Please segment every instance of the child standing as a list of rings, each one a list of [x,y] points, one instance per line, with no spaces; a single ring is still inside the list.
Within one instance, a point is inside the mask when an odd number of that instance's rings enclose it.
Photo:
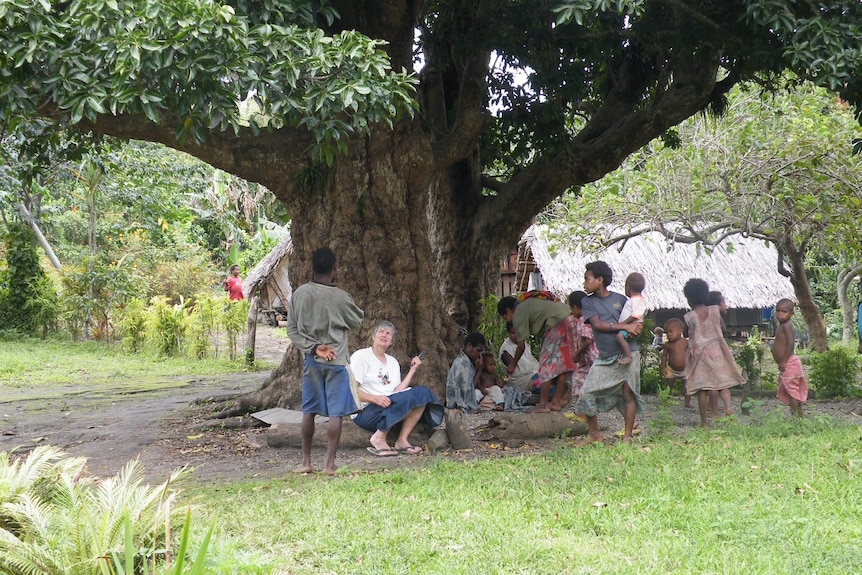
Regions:
[[[776,304],[775,317],[779,323],[772,348],[772,355],[779,368],[778,390],[777,395],[781,402],[790,406],[791,414],[803,417],[802,403],[807,402],[808,388],[799,357],[794,354],[795,338],[795,330],[790,320],[794,313],[795,304],[790,299],[782,299]]]
[[[625,287],[625,293],[628,298],[620,314],[619,323],[627,324],[638,323],[642,323],[647,310],[647,303],[642,293],[645,288],[645,277],[641,274],[636,272],[631,274],[626,278]],[[629,365],[632,361],[631,349],[628,342],[630,338],[629,332],[624,329],[617,332],[616,337],[618,344],[622,351],[622,357],[618,360],[621,365]]]
[[[505,400],[502,389],[504,384],[497,374],[496,369],[496,361],[493,353],[487,351],[482,353],[482,370],[477,370],[475,382],[475,394],[476,400],[481,407],[491,407],[493,402],[493,408],[498,411],[503,411]]]
[[[720,315],[722,335],[726,340],[729,336],[729,331],[727,327],[725,319],[728,309],[725,299],[721,291],[710,291],[707,297],[706,306],[718,306]],[[713,415],[718,414],[718,392],[712,389],[709,393],[708,411]],[[727,412],[730,406],[724,404],[725,412]]]
[[[239,265],[235,264],[229,268],[229,276],[223,280],[223,291],[228,292],[230,301],[240,301],[244,299],[243,290],[243,283],[240,277],[240,269]]]
[[[684,325],[681,319],[671,317],[665,324],[664,330],[667,340],[663,346],[660,364],[660,371],[665,380],[666,384],[670,389],[679,379],[682,383],[684,398],[684,407],[691,408],[691,395],[686,394],[686,376],[685,372],[688,347],[688,340],[683,337]]]
[[[697,393],[698,405],[702,428],[708,428],[707,410],[709,390],[717,390],[726,407],[730,406],[730,388],[743,383],[745,379],[735,362],[721,331],[720,312],[718,306],[705,306],[709,290],[707,282],[697,277],[687,281],[684,287],[684,294],[692,310],[686,313],[684,318],[688,328],[689,344],[686,371],[686,392],[692,394]],[[728,408],[725,415],[733,415]]]

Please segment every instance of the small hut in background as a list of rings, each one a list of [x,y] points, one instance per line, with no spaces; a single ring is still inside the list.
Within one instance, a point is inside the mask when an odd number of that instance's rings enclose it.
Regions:
[[[641,272],[646,278],[645,296],[649,305],[649,317],[659,326],[672,317],[682,317],[689,308],[682,289],[688,279],[698,277],[706,280],[712,290],[722,291],[729,309],[725,321],[732,334],[744,336],[753,326],[758,326],[764,334],[771,330],[772,309],[778,300],[784,298],[794,299],[794,292],[789,280],[777,271],[778,254],[774,246],[760,240],[738,237],[708,249],[692,244],[673,243],[655,231],[628,240],[621,247],[615,246],[598,251],[584,252],[561,235],[549,233],[548,226],[534,225],[522,237],[519,254],[529,254],[533,262],[518,263],[515,284],[519,292],[537,288],[546,289],[564,299],[573,290],[582,290],[585,264],[601,259],[612,267],[614,278],[610,289],[622,293],[626,276],[633,272]]]
[[[288,276],[288,264],[289,258],[292,253],[292,242],[288,234],[279,243],[246,277],[243,284],[244,298],[253,303],[253,296],[258,295],[260,312],[269,325],[277,327],[279,321],[286,319],[286,315],[292,291]]]

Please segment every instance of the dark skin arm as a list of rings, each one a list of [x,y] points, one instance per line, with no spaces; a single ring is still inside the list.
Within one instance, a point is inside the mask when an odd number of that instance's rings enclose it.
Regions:
[[[795,340],[793,328],[789,321],[779,324],[772,348],[772,354],[775,361],[778,365],[780,371],[784,371],[787,361],[793,353]]]
[[[518,341],[518,343],[513,361],[507,365],[507,373],[512,374],[517,366],[518,362],[523,354],[526,346],[525,340]]]
[[[624,330],[628,331],[631,334],[636,336],[640,334],[643,328],[643,323],[637,323],[631,324],[625,323],[604,321],[595,316],[590,318],[589,322],[593,329],[602,332],[615,333]]]

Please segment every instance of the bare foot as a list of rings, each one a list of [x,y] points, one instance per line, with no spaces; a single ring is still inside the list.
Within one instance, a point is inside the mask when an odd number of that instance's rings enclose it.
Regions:
[[[623,437],[622,442],[624,444],[628,445],[632,445],[633,442],[632,437]]]
[[[624,356],[617,361],[621,365],[626,365],[631,364],[633,360],[632,357],[626,356]]]
[[[539,403],[534,407],[525,411],[528,413],[550,413],[550,408],[548,404],[543,404]]]
[[[306,474],[313,473],[313,468],[309,465],[301,465],[291,469],[291,473],[300,474]]]
[[[548,407],[550,411],[554,411],[557,412],[562,410],[563,408],[564,407],[552,401],[549,405]]]
[[[729,417],[733,416],[733,411],[729,409],[725,411],[725,417]]]
[[[605,438],[600,434],[592,435],[594,434],[588,434],[579,444],[579,446],[584,446],[596,443],[603,443]]]
[[[334,466],[330,468],[326,467],[322,470],[322,473],[326,475],[333,476],[335,475],[338,468],[337,466]]]

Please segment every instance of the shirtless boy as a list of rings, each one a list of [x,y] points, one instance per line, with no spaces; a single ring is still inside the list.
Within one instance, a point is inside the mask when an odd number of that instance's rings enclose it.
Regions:
[[[493,401],[495,410],[502,411],[504,407],[505,400],[502,389],[504,383],[497,374],[496,369],[496,360],[493,353],[487,351],[482,353],[482,360],[481,369],[477,371],[475,383],[476,391],[476,398],[482,408],[483,401],[486,397]]]
[[[795,331],[790,320],[793,315],[795,305],[790,299],[782,299],[776,304],[775,317],[779,323],[772,348],[772,355],[779,368],[778,390],[777,395],[779,400],[790,407],[791,414],[803,417],[802,403],[807,402],[808,386],[803,371],[800,359],[794,354],[795,340]]]
[[[688,346],[688,340],[683,337],[684,324],[679,318],[670,318],[665,324],[664,328],[666,340],[663,346],[660,366],[660,370],[667,386],[672,387],[677,380],[681,380],[684,394],[685,392],[685,371]],[[684,406],[692,409],[691,395],[685,395]]]

